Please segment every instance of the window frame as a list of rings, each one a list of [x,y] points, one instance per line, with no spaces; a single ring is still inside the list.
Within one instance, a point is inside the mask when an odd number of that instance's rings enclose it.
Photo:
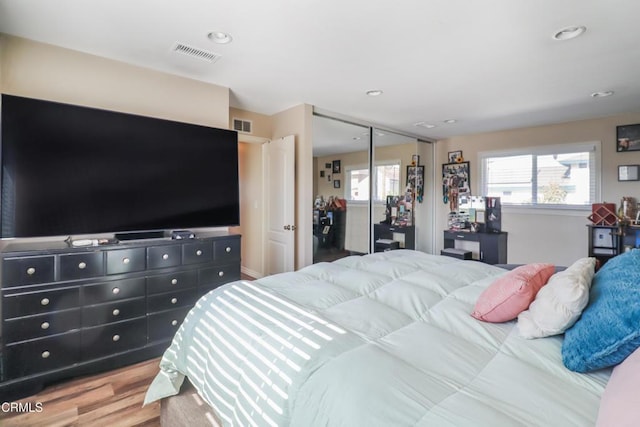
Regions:
[[[350,199],[351,191],[351,184],[350,173],[355,170],[366,170],[370,173],[368,164],[354,164],[347,166],[343,166],[345,173],[344,195],[346,200],[351,203],[367,203],[369,199],[373,203],[386,203],[386,199],[379,200],[371,197],[370,193],[368,199],[360,200]],[[402,190],[402,164],[401,159],[388,159],[379,161],[373,163],[374,174],[376,169],[378,166],[392,166],[397,165],[399,169],[398,174],[399,185],[398,194],[401,194]],[[373,182],[371,183],[374,185],[377,183]],[[374,188],[374,192],[378,189]],[[370,180],[371,176],[369,176]]]
[[[480,194],[487,194],[487,160],[491,158],[524,155],[538,156],[586,152],[593,152],[593,158],[590,162],[590,180],[594,186],[590,202],[584,205],[566,204],[555,204],[535,203],[519,204],[502,202],[502,207],[507,210],[520,211],[538,211],[542,210],[546,212],[564,213],[579,212],[580,216],[585,211],[591,211],[591,204],[601,200],[601,186],[602,174],[601,167],[602,157],[600,141],[589,141],[585,142],[545,145],[533,147],[525,147],[503,150],[486,151],[478,152],[479,172],[478,188]],[[534,181],[532,184],[532,195],[536,193],[533,190]]]

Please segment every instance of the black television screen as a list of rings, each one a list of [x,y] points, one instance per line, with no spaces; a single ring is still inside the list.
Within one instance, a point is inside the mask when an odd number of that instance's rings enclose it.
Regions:
[[[1,197],[1,238],[183,229],[237,225],[239,220],[238,145],[235,131],[20,97],[3,94],[1,122],[2,174]]]

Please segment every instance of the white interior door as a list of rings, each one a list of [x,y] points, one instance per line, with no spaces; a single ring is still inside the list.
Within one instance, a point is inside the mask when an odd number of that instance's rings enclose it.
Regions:
[[[290,271],[294,270],[295,254],[295,235],[296,231],[295,218],[295,136],[288,136],[263,144],[264,178],[264,185],[266,230],[265,265],[267,275]]]

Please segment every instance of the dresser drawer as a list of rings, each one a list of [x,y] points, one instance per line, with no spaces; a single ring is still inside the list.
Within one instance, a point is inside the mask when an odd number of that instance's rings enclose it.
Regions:
[[[108,325],[82,329],[81,342],[82,346],[81,355],[81,360],[85,361],[145,346],[147,341],[147,321],[145,317],[114,323]]]
[[[67,310],[32,316],[17,318],[5,321],[3,331],[5,343],[9,343],[43,337],[66,332],[80,328],[80,309]]]
[[[150,294],[168,292],[175,290],[190,288],[195,288],[197,285],[197,271],[184,271],[182,272],[178,272],[148,277],[147,278],[147,292]]]
[[[444,231],[444,240],[459,240],[472,241],[476,242],[480,240],[479,233],[462,232],[458,232]]]
[[[101,325],[143,316],[146,314],[146,299],[142,297],[132,299],[120,300],[108,303],[86,306],[82,308],[82,323],[83,327],[88,327]]]
[[[3,296],[3,316],[5,319],[62,310],[77,307],[80,302],[80,292],[79,287],[70,287],[47,291],[30,292]]]
[[[199,285],[218,285],[241,279],[240,278],[240,268],[239,264],[228,264],[199,270]]]
[[[172,338],[182,323],[190,308],[188,307],[184,307],[178,309],[170,310],[152,314],[149,315],[148,320],[149,342],[154,341]]]
[[[232,239],[222,239],[214,241],[214,260],[217,262],[223,263],[240,260],[240,239],[236,238]]]
[[[186,243],[182,245],[183,264],[187,265],[192,264],[204,263],[209,262],[213,260],[213,247],[212,242],[208,241],[209,242],[202,242]]]
[[[174,245],[156,246],[147,248],[147,265],[149,269],[177,266],[181,264],[181,245],[175,244]]]
[[[104,275],[104,257],[102,252],[92,252],[90,253],[84,253],[60,255],[59,259],[60,263],[60,280],[70,280],[94,277]]]
[[[55,258],[52,254],[47,256],[37,256],[31,257],[9,258],[5,259],[3,263],[3,287],[8,287],[34,284],[51,282],[54,281],[54,268]]]
[[[181,307],[192,307],[198,299],[198,294],[196,289],[189,289],[161,294],[151,295],[147,297],[147,301],[148,313],[156,312]]]
[[[79,362],[80,350],[80,331],[75,331],[67,333],[49,337],[8,345],[5,347],[6,375],[5,379],[13,379],[37,373],[51,370],[71,365]]]
[[[132,279],[119,280],[103,283],[83,286],[83,304],[88,305],[136,297],[145,295],[145,277]]]
[[[134,248],[130,249],[111,250],[107,252],[107,274],[117,274],[126,273],[145,270],[146,266],[146,253],[145,248]]]

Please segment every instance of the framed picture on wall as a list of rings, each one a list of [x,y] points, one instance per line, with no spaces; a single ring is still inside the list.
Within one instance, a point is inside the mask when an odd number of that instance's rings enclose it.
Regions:
[[[448,162],[451,163],[459,163],[463,161],[463,157],[462,152],[463,151],[460,150],[456,151],[448,152]]]
[[[636,181],[640,180],[640,172],[639,174],[640,165],[618,165],[618,181]]]
[[[333,160],[332,165],[332,170],[334,174],[337,174],[341,173],[341,161],[339,160]]]
[[[333,187],[336,188],[340,188],[341,185],[340,180],[334,180],[333,183]]]
[[[407,166],[406,185],[414,189],[418,186],[422,186],[424,178],[424,166]]]
[[[466,193],[470,193],[470,166],[468,161],[466,162],[442,164],[443,203],[449,203],[452,212],[458,209],[458,200],[459,196]]]
[[[616,148],[618,152],[633,151],[640,151],[640,124],[629,125],[617,126],[616,138],[617,144]]]
[[[325,169],[330,169],[332,168],[332,164],[330,163],[325,163]]]

